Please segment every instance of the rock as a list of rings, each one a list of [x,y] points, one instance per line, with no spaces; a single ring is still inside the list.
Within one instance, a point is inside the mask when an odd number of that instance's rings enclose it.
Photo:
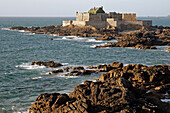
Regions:
[[[90,75],[91,73],[95,73],[97,71],[93,70],[82,70],[82,75]]]
[[[24,30],[29,31],[36,34],[56,34],[60,36],[73,36],[88,37],[100,37],[104,35],[105,34],[110,32],[110,33],[114,34],[115,32],[114,30],[110,30],[112,31],[102,29],[98,30],[95,28],[91,26],[72,26],[74,25],[64,26],[64,27],[60,25],[56,26],[51,26],[37,27],[33,27],[29,28],[20,26],[16,27],[11,27],[10,30]],[[72,39],[74,38],[70,38],[68,39]]]
[[[109,36],[105,35],[107,36],[102,36],[102,37],[95,39],[98,40],[110,40],[115,39],[115,37]]]
[[[114,68],[122,68],[123,67],[123,63],[115,62],[114,62],[110,65]]]
[[[91,66],[86,67],[89,69],[96,69],[98,67]]]
[[[62,69],[59,69],[57,70],[52,71],[50,72],[55,74],[63,72],[63,70]]]
[[[170,47],[167,48],[168,52],[170,52]]]
[[[70,68],[69,67],[67,67],[63,69],[67,72],[68,72]]]
[[[75,67],[71,70],[84,70],[84,67],[78,66],[80,67]]]
[[[51,40],[53,40],[53,38],[48,39]]]
[[[110,43],[103,45],[94,47],[97,48],[114,47],[131,47],[139,49],[155,49],[157,48],[153,46],[155,45],[159,45],[158,46],[164,45],[168,45],[170,42],[169,38],[166,38],[170,36],[169,31],[170,33],[170,29],[166,30],[164,31],[166,32],[161,32],[146,30],[142,30],[137,32],[125,33],[124,32],[123,36],[119,37],[118,42],[114,43]]]
[[[134,48],[141,49],[158,49],[156,47],[152,46],[145,46],[141,44],[137,44]]]
[[[44,61],[35,61],[37,62],[32,62],[31,66],[32,65],[46,66],[48,68],[54,68],[58,67],[63,66],[63,65],[59,63],[55,63],[54,61],[42,62]]]
[[[57,93],[48,94],[46,93],[44,94],[42,94],[39,96],[38,97],[36,100],[36,102],[32,104],[32,105],[29,109],[29,113],[34,112],[52,112],[54,109],[63,105],[66,104],[67,101],[69,101],[69,99],[68,95],[64,94],[61,94],[61,95]]]
[[[142,113],[148,113],[152,112],[159,113],[168,113],[170,110],[170,104],[161,101],[162,98],[170,98],[169,92],[170,84],[169,86],[170,74],[170,66],[166,65],[147,66],[140,64],[130,64],[124,67],[123,64],[124,63],[114,62],[110,65],[99,65],[98,68],[106,68],[113,67],[110,71],[102,74],[99,79],[94,82],[90,81],[86,81],[82,84],[75,87],[74,91],[68,95],[55,93],[51,94],[41,94],[32,105],[29,110],[29,112],[48,112],[61,113],[65,112],[92,113],[112,113],[117,112],[122,113],[126,112],[135,113],[133,112]],[[83,70],[82,73],[86,74],[90,74],[93,70]],[[71,73],[76,73],[81,72],[76,70]]]

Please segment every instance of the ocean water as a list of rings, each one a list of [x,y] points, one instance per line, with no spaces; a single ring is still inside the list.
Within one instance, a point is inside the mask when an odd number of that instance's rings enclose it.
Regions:
[[[47,75],[46,73],[54,69],[50,68],[46,68],[42,66],[32,66],[30,65],[32,61],[53,61],[63,63],[64,67],[71,66],[84,66],[104,64],[108,64],[116,61],[121,62],[125,64],[139,63],[147,65],[166,64],[170,65],[170,53],[166,51],[167,46],[158,46],[156,50],[141,50],[129,48],[111,48],[97,49],[93,48],[97,45],[104,44],[108,41],[95,41],[95,39],[91,37],[87,38],[75,37],[71,40],[67,37],[60,37],[49,35],[42,35],[36,34],[34,35],[27,32],[19,31],[9,31],[7,28],[14,26],[28,26],[26,27],[35,26],[60,25],[63,20],[76,19],[74,18],[14,18],[1,17],[0,20],[0,113],[22,112],[26,112],[31,105],[35,100],[39,94],[44,93],[51,93],[55,92],[62,93],[69,93],[73,91],[75,86],[82,83],[86,80],[91,80],[99,77],[101,74],[94,74],[89,76],[69,77],[65,77],[60,74],[54,75]],[[156,25],[170,26],[170,18],[148,18],[153,20],[153,24]],[[54,40],[49,40],[50,38],[54,38]],[[147,18],[139,18],[142,19],[149,19]],[[111,41],[115,43],[115,40]]]

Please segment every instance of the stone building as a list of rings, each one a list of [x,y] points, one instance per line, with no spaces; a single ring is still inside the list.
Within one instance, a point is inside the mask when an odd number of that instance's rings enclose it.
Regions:
[[[103,28],[118,28],[122,30],[135,29],[141,28],[143,26],[147,27],[152,26],[152,21],[150,20],[143,20],[141,21],[136,19],[136,14],[134,13],[119,13],[113,12],[105,13],[105,10],[104,12],[103,7],[93,7],[95,8],[91,8],[87,13],[82,13],[76,12],[76,20],[70,21],[72,20],[64,21],[63,22],[63,26],[72,25],[82,26],[86,26],[90,25],[98,29]]]

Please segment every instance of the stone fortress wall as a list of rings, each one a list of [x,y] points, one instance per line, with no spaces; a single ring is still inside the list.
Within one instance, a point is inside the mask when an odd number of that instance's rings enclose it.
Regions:
[[[126,25],[130,25],[145,26],[147,27],[152,26],[152,21],[146,21],[148,20],[142,21],[138,21],[136,18],[136,14],[134,13],[118,13],[114,12],[106,13],[98,13],[94,14],[90,13],[80,13],[76,12],[76,20],[70,21],[63,21],[63,26],[71,25],[84,26],[90,25],[98,29],[103,28],[111,27],[112,28],[118,28],[119,26]]]

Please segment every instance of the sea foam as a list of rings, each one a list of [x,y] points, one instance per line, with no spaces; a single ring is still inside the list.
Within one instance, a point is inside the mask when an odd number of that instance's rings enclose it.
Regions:
[[[8,28],[1,28],[1,30],[11,30]]]
[[[40,69],[47,68],[45,66],[33,65],[30,64],[32,63],[23,63],[20,65],[15,66],[18,68],[22,68],[30,70],[36,69]]]
[[[33,77],[32,79],[34,80],[43,78],[41,77]]]

